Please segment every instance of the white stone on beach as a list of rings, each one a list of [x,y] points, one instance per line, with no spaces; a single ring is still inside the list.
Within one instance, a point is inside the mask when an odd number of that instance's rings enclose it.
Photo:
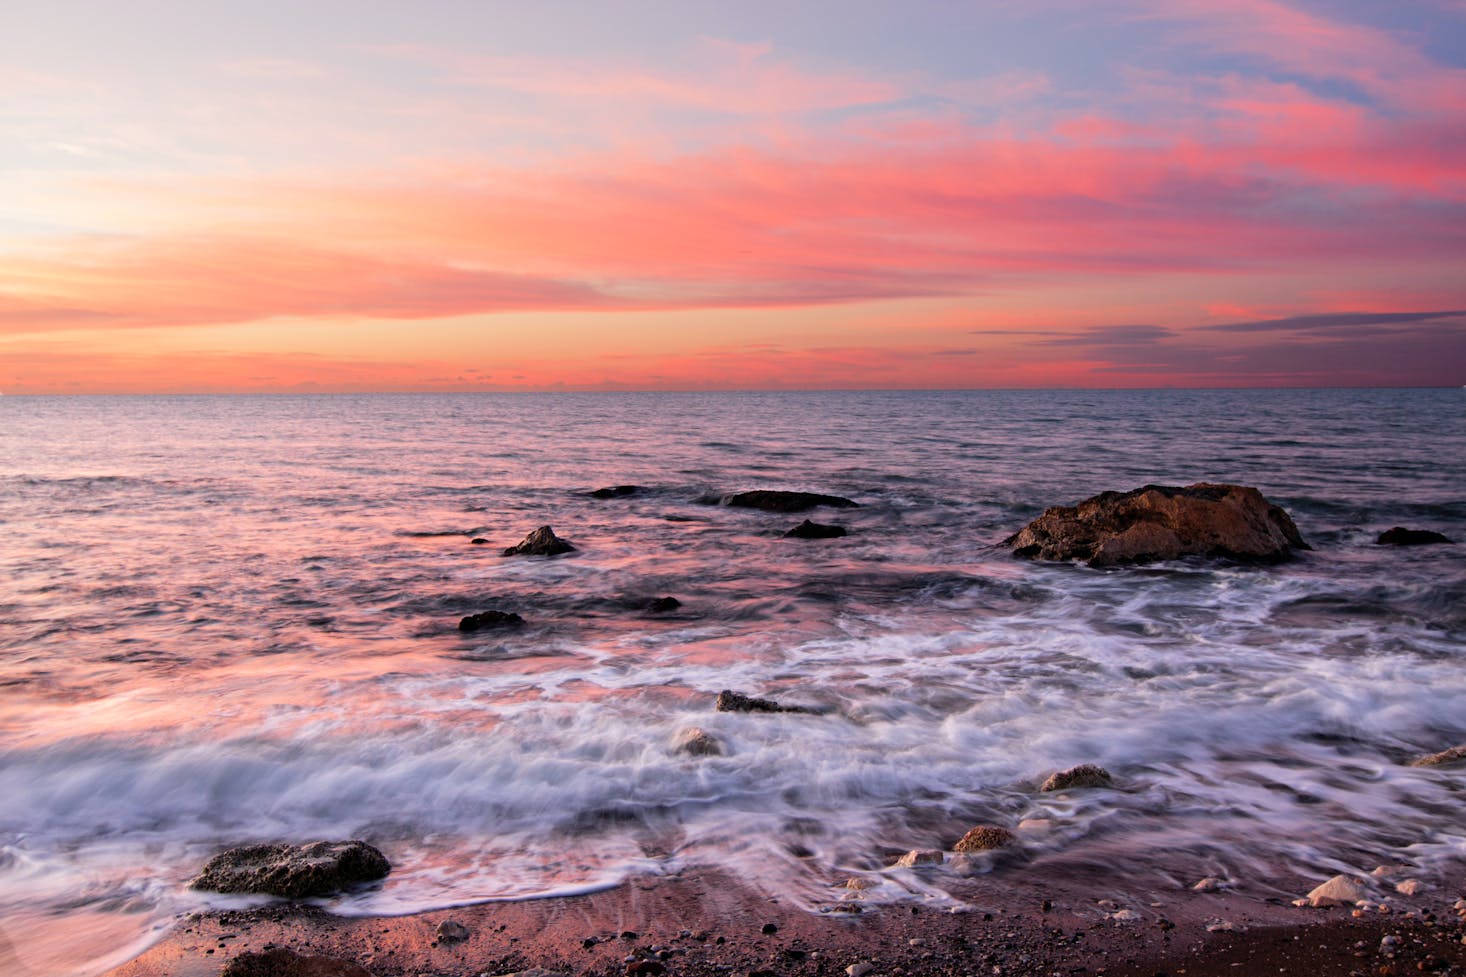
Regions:
[[[848,966],[844,969],[847,977],[863,977],[874,969],[874,964],[869,961],[862,961]]]
[[[1344,875],[1337,875],[1318,886],[1307,894],[1308,905],[1318,908],[1345,905],[1351,905],[1364,898],[1367,893],[1362,881],[1356,878]]]

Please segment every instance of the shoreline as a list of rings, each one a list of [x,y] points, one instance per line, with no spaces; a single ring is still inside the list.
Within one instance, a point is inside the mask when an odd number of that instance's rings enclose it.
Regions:
[[[689,870],[678,875],[642,877],[590,894],[505,902],[491,902],[396,917],[339,917],[313,906],[282,903],[255,909],[191,913],[147,951],[103,977],[217,977],[234,957],[281,948],[318,961],[305,965],[276,962],[265,973],[280,977],[476,977],[539,969],[554,974],[647,977],[787,977],[1009,975],[1100,975],[1126,977],[1300,974],[1334,977],[1415,973],[1466,974],[1466,921],[1453,906],[1466,892],[1466,867],[1456,862],[1419,895],[1382,897],[1390,911],[1298,908],[1279,895],[1237,889],[1203,894],[1169,881],[1108,878],[1093,865],[1057,864],[1037,873],[1012,866],[956,885],[968,907],[957,910],[911,902],[864,904],[857,898],[830,903],[861,911],[811,913],[713,870]],[[1114,891],[1120,898],[1096,897],[1096,891]]]

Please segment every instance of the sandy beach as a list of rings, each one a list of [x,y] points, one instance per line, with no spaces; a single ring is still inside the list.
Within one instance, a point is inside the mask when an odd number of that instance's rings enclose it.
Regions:
[[[1306,974],[1325,976],[1466,973],[1466,923],[1454,905],[1463,893],[1463,873],[1432,880],[1428,889],[1408,899],[1379,884],[1377,901],[1368,910],[1299,908],[1277,893],[1311,888],[1307,879],[1281,879],[1204,894],[1162,878],[1121,880],[1094,864],[1057,862],[1039,867],[1014,866],[964,881],[965,906],[925,906],[915,902],[871,904],[835,889],[824,913],[796,909],[716,872],[636,879],[614,889],[584,896],[481,904],[403,917],[342,918],[313,907],[279,904],[254,910],[190,914],[156,945],[106,977],[204,977],[263,974],[281,977],[499,976],[538,968],[556,974],[715,976],[726,975],[1052,975],[1105,974],[1111,977]]]

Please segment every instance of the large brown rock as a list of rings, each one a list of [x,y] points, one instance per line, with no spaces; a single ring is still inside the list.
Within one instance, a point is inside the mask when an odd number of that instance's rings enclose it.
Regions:
[[[1047,560],[1080,560],[1095,568],[1157,561],[1197,555],[1274,563],[1288,558],[1293,551],[1309,549],[1287,512],[1270,502],[1255,488],[1226,484],[1200,483],[1185,487],[1149,485],[1126,493],[1106,492],[1069,507],[1052,507],[1004,542],[1017,556]]]
[[[969,853],[1000,849],[1014,844],[1018,840],[1010,830],[998,826],[988,825],[978,825],[969,830],[966,834],[954,844],[953,850],[957,852]]]
[[[300,846],[285,844],[260,844],[229,849],[210,859],[197,877],[190,881],[189,887],[228,893],[260,893],[295,899],[329,895],[356,885],[385,877],[390,872],[390,863],[378,849],[359,840],[332,842],[322,841]]]

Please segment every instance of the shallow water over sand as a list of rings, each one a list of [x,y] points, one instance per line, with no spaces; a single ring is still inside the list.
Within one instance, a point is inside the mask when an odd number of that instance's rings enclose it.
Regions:
[[[880,870],[908,847],[948,848],[972,823],[1050,819],[1048,833],[1026,835],[1031,856],[1092,857],[1139,875],[1204,864],[1210,874],[1266,879],[1281,868],[1310,875],[1466,856],[1465,772],[1405,768],[1407,758],[1466,741],[1466,554],[1462,547],[1378,548],[1373,536],[1398,523],[1466,539],[1466,394],[1456,390],[3,399],[0,413],[0,897],[0,961],[42,973],[95,973],[181,911],[223,902],[182,885],[217,847],[251,840],[365,836],[387,852],[396,869],[381,888],[331,903],[338,912],[375,913],[583,890],[639,873],[717,864],[814,910],[838,898],[830,883]],[[1107,572],[1013,561],[997,543],[1049,504],[1071,503],[1103,489],[1201,480],[1251,483],[1289,510],[1314,551],[1281,568],[1183,563]],[[787,541],[781,534],[803,518],[701,504],[698,499],[751,488],[807,489],[852,497],[862,508],[808,513],[851,530],[843,540]],[[822,708],[821,715],[745,715],[712,711],[723,687]],[[1112,770],[1119,789],[1039,794],[1047,772],[1089,760]],[[546,522],[580,549],[564,558],[501,559],[498,551]],[[940,872],[889,874],[883,897],[945,899]],[[523,629],[460,634],[459,617],[492,607],[522,614]],[[694,760],[671,749],[688,724],[721,738],[727,755]],[[591,499],[590,489],[629,482],[645,487],[627,498]],[[648,615],[646,604],[666,594],[683,602],[674,613]]]

